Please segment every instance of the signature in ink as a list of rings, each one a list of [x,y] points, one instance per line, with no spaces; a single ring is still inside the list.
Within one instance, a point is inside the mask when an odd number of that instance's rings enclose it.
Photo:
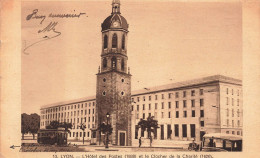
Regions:
[[[42,39],[38,41],[33,43],[28,46],[27,45],[23,51],[24,53],[28,55],[29,53],[24,52],[29,48],[36,44],[41,42],[44,41],[57,37],[61,35],[61,32],[56,31],[55,26],[57,26],[58,22],[50,22],[48,26],[43,29],[38,31],[38,34],[43,33],[51,32],[55,33],[54,36],[48,37],[50,36],[45,35],[41,38]]]
[[[26,20],[35,19],[42,19],[40,23],[41,25],[44,20],[45,20],[46,16],[44,15],[37,15],[38,11],[38,9],[34,9],[32,13],[28,15],[27,14]]]

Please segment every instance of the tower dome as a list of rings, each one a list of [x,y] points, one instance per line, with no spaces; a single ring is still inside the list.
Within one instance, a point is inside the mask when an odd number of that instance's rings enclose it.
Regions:
[[[112,5],[112,12],[110,16],[109,16],[103,21],[102,26],[102,31],[104,31],[112,28],[115,29],[123,29],[127,31],[128,31],[128,25],[126,19],[121,15],[120,10],[120,1],[118,0],[113,0]]]

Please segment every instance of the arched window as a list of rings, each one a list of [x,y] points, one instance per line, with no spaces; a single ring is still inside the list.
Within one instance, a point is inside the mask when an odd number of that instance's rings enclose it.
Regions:
[[[121,70],[124,70],[125,65],[124,60],[125,59],[122,59],[121,64]]]
[[[107,66],[107,59],[105,57],[103,60],[103,68],[106,68]]]
[[[125,35],[123,35],[122,40],[122,48],[124,51],[125,47]]]
[[[117,42],[118,44],[117,39],[117,35],[115,33],[112,38],[112,48],[117,48]]]
[[[112,67],[112,69],[116,69],[117,64],[117,60],[116,57],[112,57],[112,61],[111,59],[112,63],[111,61]]]
[[[108,44],[108,38],[106,34],[104,37],[104,49],[106,49]]]

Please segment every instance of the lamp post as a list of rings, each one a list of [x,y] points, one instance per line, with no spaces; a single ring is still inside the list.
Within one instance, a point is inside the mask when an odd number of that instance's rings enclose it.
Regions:
[[[107,121],[107,125],[106,138],[106,144],[105,148],[108,148],[109,138],[108,133],[109,131],[108,120],[110,116],[110,114],[108,112],[106,115]]]

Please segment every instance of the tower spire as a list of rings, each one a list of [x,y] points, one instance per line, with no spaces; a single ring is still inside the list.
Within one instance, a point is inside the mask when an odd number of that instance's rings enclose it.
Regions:
[[[120,14],[120,0],[113,0],[112,3],[112,14]]]

